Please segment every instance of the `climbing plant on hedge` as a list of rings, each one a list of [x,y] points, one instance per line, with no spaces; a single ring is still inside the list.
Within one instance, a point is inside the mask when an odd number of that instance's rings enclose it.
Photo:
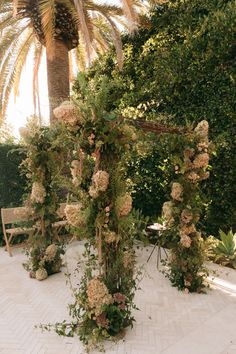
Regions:
[[[179,289],[188,292],[200,292],[204,286],[204,279],[206,276],[206,270],[203,265],[204,259],[204,244],[200,231],[198,231],[196,226],[200,219],[201,204],[200,189],[200,182],[207,179],[209,176],[207,169],[209,162],[209,154],[212,150],[212,145],[208,140],[208,121],[202,120],[193,131],[181,137],[182,142],[180,141],[179,147],[182,148],[182,152],[177,150],[177,154],[172,156],[172,160],[175,167],[176,179],[173,181],[171,191],[171,201],[163,203],[163,216],[169,230],[164,238],[167,237],[171,244],[171,253],[170,260],[167,262],[170,268],[167,272],[167,275],[170,279],[171,283]]]
[[[68,134],[73,135],[74,139],[73,158],[71,164],[72,183],[77,191],[78,204],[72,204],[68,201],[65,211],[68,223],[88,238],[85,248],[86,267],[78,289],[74,292],[75,302],[69,307],[72,318],[72,324],[61,323],[56,325],[56,331],[60,334],[70,335],[77,334],[88,348],[99,346],[102,340],[116,337],[127,327],[133,324],[134,319],[131,311],[135,307],[133,300],[136,287],[134,272],[135,258],[133,248],[134,237],[135,233],[131,211],[132,207],[132,199],[127,187],[122,167],[122,160],[128,154],[131,147],[136,138],[135,128],[129,127],[119,115],[114,112],[107,113],[104,109],[104,103],[109,93],[105,88],[105,82],[95,96],[91,84],[75,104],[66,102],[54,110],[55,117],[64,121],[68,129]],[[83,182],[89,178],[89,184]]]
[[[21,134],[25,142],[25,151],[27,155],[26,159],[21,164],[22,170],[26,175],[31,192],[25,202],[26,210],[29,217],[29,225],[36,229],[29,239],[29,247],[26,252],[28,256],[28,262],[23,265],[29,271],[30,276],[39,280],[43,280],[53,273],[59,272],[62,264],[61,255],[64,252],[63,247],[58,240],[55,228],[53,228],[53,224],[58,218],[57,212],[59,209],[59,198],[57,193],[61,172],[64,167],[65,155],[64,157],[63,139],[59,140],[62,134],[59,134],[59,129],[43,127],[32,130],[25,128],[21,128]]]

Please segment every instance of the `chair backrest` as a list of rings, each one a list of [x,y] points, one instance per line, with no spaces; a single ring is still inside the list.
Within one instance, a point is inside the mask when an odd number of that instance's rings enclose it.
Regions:
[[[13,224],[18,222],[25,221],[29,220],[29,209],[25,207],[18,207],[14,208],[2,208],[1,211],[2,224],[4,225],[9,224]]]

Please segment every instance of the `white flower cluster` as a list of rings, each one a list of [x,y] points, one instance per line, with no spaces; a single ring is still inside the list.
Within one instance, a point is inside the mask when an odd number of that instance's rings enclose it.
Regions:
[[[209,154],[206,152],[202,153],[201,153],[196,156],[193,162],[193,168],[199,169],[200,168],[204,168],[208,166],[209,162]]]
[[[187,179],[192,183],[196,183],[209,177],[209,172],[205,170],[209,163],[209,159],[208,146],[209,148],[208,132],[209,128],[207,120],[202,120],[193,131],[198,142],[196,147],[198,152],[195,152],[192,148],[193,153],[187,157],[186,154],[187,149],[185,152],[185,158],[186,170],[190,170],[186,175]],[[192,160],[189,159],[192,158]]]
[[[206,120],[202,120],[202,121],[198,123],[198,124],[194,130],[195,135],[196,135],[201,142],[202,142],[208,143],[208,137],[209,125],[207,121]]]
[[[180,238],[180,244],[185,248],[190,248],[192,241],[190,237],[188,235],[182,234]]]
[[[132,198],[130,194],[129,193],[125,193],[125,194],[117,198],[116,203],[116,213],[118,217],[118,218],[124,216],[128,215],[131,212],[132,208]]]
[[[52,244],[48,246],[45,251],[44,260],[47,261],[53,261],[56,256],[58,250],[58,246],[54,244]]]
[[[98,279],[97,278],[93,278],[93,279],[89,281],[87,288],[88,304],[91,309],[94,310],[95,315],[98,316],[102,313],[104,305],[108,305],[114,302],[113,301],[112,295],[110,295],[108,290],[105,284]]]
[[[65,208],[65,215],[67,220],[69,224],[75,227],[80,227],[85,225],[86,221],[84,211],[81,210],[82,206],[81,204],[67,204]]]
[[[118,242],[119,241],[119,237],[115,232],[111,231],[105,231],[104,230],[103,235],[105,242],[109,244],[110,243]]]
[[[109,174],[105,171],[99,170],[93,175],[92,180],[92,185],[89,189],[89,195],[94,199],[98,197],[99,193],[100,192],[104,192],[107,190],[109,183]]]
[[[191,235],[196,233],[196,229],[194,224],[189,225],[191,226],[183,225],[182,223],[180,231],[180,242],[183,247],[188,248],[190,247],[192,242]],[[190,213],[188,219],[188,221],[190,217]],[[182,217],[182,212],[181,215]]]
[[[46,196],[46,191],[42,183],[40,182],[34,182],[32,186],[32,189],[30,198],[32,202],[37,203],[43,204],[44,201]]]
[[[79,112],[77,108],[72,102],[68,101],[64,101],[59,107],[55,108],[53,112],[56,118],[63,121],[67,124],[71,126],[81,125],[81,124],[83,120],[82,116]]]
[[[48,274],[45,268],[40,268],[36,271],[35,276],[35,278],[40,281],[45,280],[48,276]]]

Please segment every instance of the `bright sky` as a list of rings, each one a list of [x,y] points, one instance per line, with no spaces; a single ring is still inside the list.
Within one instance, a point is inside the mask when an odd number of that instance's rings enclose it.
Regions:
[[[9,123],[13,129],[12,133],[15,137],[19,137],[19,127],[25,126],[27,120],[30,116],[34,114],[33,102],[32,87],[32,74],[33,76],[31,59],[33,58],[29,58],[23,71],[19,90],[20,94],[15,101],[12,93],[7,112],[7,123]],[[44,57],[41,64],[39,75],[39,84],[40,96],[41,108],[43,121],[46,125],[49,119],[49,118],[47,84],[46,62],[46,58]]]

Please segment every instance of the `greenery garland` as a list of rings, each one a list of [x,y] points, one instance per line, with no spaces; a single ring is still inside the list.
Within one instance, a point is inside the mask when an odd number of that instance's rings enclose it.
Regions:
[[[166,273],[173,285],[186,292],[200,292],[204,286],[204,282],[207,272],[203,265],[205,258],[204,244],[201,232],[197,231],[196,225],[199,221],[202,201],[200,196],[199,183],[209,177],[209,171],[207,171],[209,160],[209,154],[212,150],[212,145],[208,139],[208,121],[202,120],[192,132],[181,138],[183,147],[182,156],[178,154],[172,158],[175,167],[176,179],[172,184],[171,193],[171,201],[165,202],[162,209],[165,222],[168,230],[164,237],[169,244],[171,249],[171,253],[170,258],[167,262],[171,269]]]

